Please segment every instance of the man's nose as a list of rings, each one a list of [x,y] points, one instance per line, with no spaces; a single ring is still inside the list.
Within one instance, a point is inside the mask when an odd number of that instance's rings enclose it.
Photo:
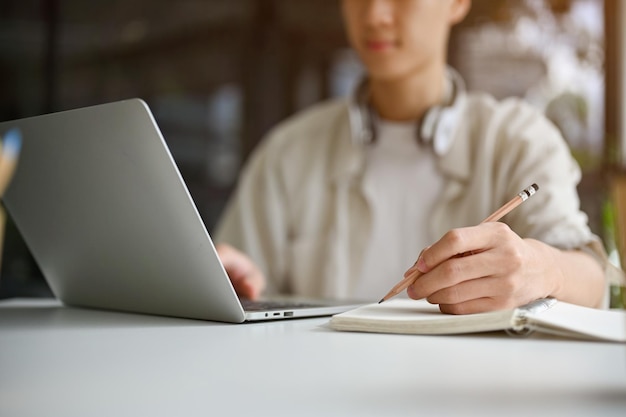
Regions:
[[[365,19],[367,24],[374,27],[391,24],[393,22],[394,0],[361,0],[367,2],[365,10]]]

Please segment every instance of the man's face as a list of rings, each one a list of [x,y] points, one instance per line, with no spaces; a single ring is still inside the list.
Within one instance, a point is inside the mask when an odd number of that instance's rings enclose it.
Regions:
[[[452,24],[459,20],[456,0],[342,0],[342,8],[349,41],[360,57],[367,69],[371,79],[394,81],[413,74],[435,63],[445,63],[449,29]]]

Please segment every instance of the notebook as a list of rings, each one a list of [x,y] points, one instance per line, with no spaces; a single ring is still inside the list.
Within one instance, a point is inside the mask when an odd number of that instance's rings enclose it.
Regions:
[[[620,342],[626,342],[626,310],[603,310],[590,308],[559,301],[551,297],[535,301],[519,308],[465,315],[450,315],[441,313],[436,305],[432,305],[423,300],[394,299],[380,304],[365,305],[349,311],[335,315],[330,319],[330,327],[336,330],[343,331],[428,335],[461,334],[497,331],[504,331],[513,335],[526,335],[534,331],[565,337]]]
[[[117,102],[1,123],[0,134],[16,127],[22,131],[23,143],[19,163],[13,179],[3,198],[6,207],[56,297],[68,305],[238,323],[249,321],[331,315],[354,307],[357,303],[342,301],[281,298],[277,300],[266,300],[253,311],[244,310],[217,255],[212,241],[147,104],[138,98]]]

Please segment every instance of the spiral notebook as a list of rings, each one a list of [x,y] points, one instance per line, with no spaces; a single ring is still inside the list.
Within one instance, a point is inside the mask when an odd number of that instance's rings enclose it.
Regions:
[[[466,315],[450,315],[441,313],[436,305],[432,305],[423,300],[394,299],[380,304],[367,305],[333,316],[330,321],[330,327],[336,330],[345,331],[426,335],[439,335],[462,334],[497,331],[505,331],[510,334],[525,335],[535,331],[564,337],[621,342],[626,342],[626,310],[603,310],[584,307],[564,302],[551,298],[545,298],[518,308]]]

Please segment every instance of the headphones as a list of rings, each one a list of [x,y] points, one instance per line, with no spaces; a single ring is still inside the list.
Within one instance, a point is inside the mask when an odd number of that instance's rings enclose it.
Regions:
[[[431,144],[437,154],[441,155],[447,151],[452,143],[452,135],[456,126],[458,117],[460,98],[466,90],[461,76],[453,68],[448,67],[446,73],[448,97],[445,103],[429,108],[417,122],[416,137],[418,143],[422,145]],[[377,138],[376,119],[375,111],[369,103],[369,93],[367,79],[363,79],[357,87],[353,98],[356,110],[353,115],[352,125],[355,133],[353,136],[356,143],[367,144],[375,143]]]

